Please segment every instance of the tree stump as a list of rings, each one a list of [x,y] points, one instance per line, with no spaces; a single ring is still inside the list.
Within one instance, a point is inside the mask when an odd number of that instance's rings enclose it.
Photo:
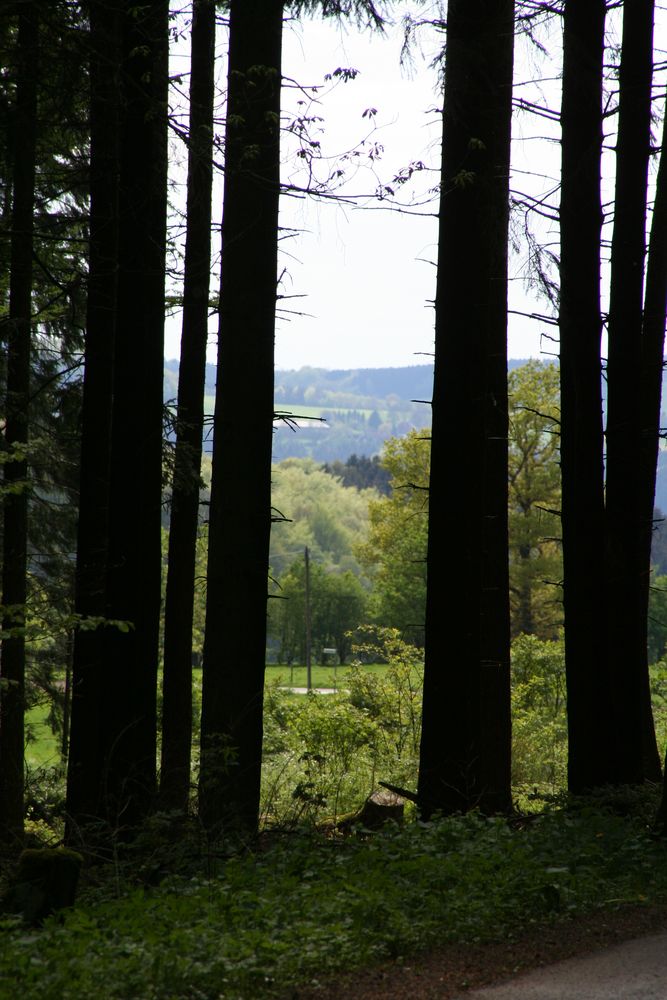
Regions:
[[[48,916],[74,904],[79,875],[83,859],[77,852],[62,847],[54,849],[26,849],[20,855],[17,872],[4,900],[4,909],[14,912],[20,912],[27,923],[33,926],[40,926]]]
[[[337,826],[339,832],[348,833],[355,827],[360,827],[369,831],[378,831],[388,820],[399,824],[403,822],[405,802],[403,798],[392,791],[384,790],[375,790],[366,800],[360,809],[355,813],[341,821]]]

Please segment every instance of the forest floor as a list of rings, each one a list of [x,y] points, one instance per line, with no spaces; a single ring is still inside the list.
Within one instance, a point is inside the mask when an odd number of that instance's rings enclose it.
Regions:
[[[291,993],[289,1000],[420,1000],[453,1000],[476,988],[510,979],[519,974],[566,959],[593,953],[620,943],[667,929],[667,905],[655,906],[628,906],[544,925],[534,925],[515,938],[480,944],[453,944],[419,955],[340,975]]]

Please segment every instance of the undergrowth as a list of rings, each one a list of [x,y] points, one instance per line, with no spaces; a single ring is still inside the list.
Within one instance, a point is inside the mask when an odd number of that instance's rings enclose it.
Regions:
[[[616,815],[600,800],[593,805],[583,802],[515,823],[471,815],[426,824],[414,823],[366,838],[328,839],[303,830],[274,836],[259,850],[226,857],[214,878],[170,876],[156,888],[138,887],[128,880],[118,885],[116,898],[90,893],[59,922],[52,917],[41,930],[25,930],[11,917],[3,921],[4,942],[0,958],[0,998],[16,998],[18,986],[23,1000],[82,1000],[103,996],[109,1000],[257,1000],[287,996],[294,985],[314,982],[335,971],[398,957],[441,943],[481,941],[512,936],[531,923],[560,920],[592,910],[667,900],[667,845],[651,837],[643,818]]]

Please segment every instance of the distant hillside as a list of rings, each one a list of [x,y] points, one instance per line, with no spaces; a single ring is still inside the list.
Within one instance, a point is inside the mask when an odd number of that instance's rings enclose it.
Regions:
[[[312,457],[320,462],[344,461],[352,454],[372,456],[379,453],[387,437],[406,434],[413,427],[424,427],[430,425],[430,405],[413,400],[430,400],[432,393],[433,364],[425,364],[395,368],[374,368],[338,370],[305,367],[297,370],[277,371],[275,379],[276,410],[296,418],[277,423],[274,438],[274,461],[290,457]],[[667,451],[662,451],[659,462],[656,503],[663,510],[667,510]],[[173,400],[177,397],[178,361],[165,362],[164,397]],[[207,365],[206,376],[207,412],[213,413],[216,371],[214,365]],[[523,364],[526,360],[514,359],[509,362],[510,370]],[[667,403],[667,376],[663,389],[663,398]],[[663,404],[663,424],[667,424],[666,408]]]
[[[276,422],[274,441],[274,461],[291,457],[311,457],[320,462],[345,461],[352,454],[371,456],[379,454],[387,438],[403,435],[413,428],[427,427],[430,423],[430,401],[432,394],[433,364],[425,364],[394,368],[374,368],[335,370],[307,367],[296,370],[277,371],[275,378],[275,403],[277,413],[284,417]],[[178,361],[172,360],[165,363],[164,396],[166,400],[176,400],[178,384]],[[206,411],[213,413],[216,370],[214,365],[206,365]],[[513,359],[509,364],[513,368],[525,362]]]

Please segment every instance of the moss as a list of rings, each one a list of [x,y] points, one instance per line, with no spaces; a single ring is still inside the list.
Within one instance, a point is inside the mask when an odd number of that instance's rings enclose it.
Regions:
[[[29,849],[23,851],[19,858],[17,872],[3,901],[3,909],[10,912],[19,912],[29,925],[40,925],[49,916],[74,904],[79,875],[83,860],[82,856],[75,851],[62,847],[57,848]]]

